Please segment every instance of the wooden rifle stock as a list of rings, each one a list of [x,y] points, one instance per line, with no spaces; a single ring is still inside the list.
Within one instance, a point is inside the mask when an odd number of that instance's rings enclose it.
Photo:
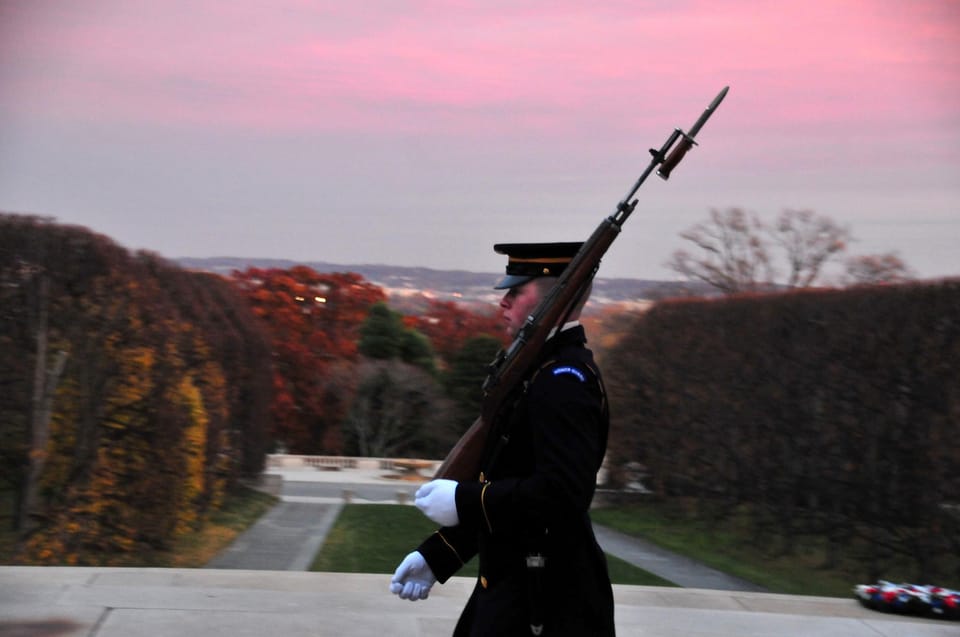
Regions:
[[[485,443],[492,425],[480,415],[454,446],[434,476],[435,479],[450,479],[458,482],[475,481],[479,478],[482,455],[485,448]]]
[[[622,225],[633,211],[637,203],[633,196],[653,170],[667,159],[662,178],[667,179],[674,168],[694,144],[694,137],[726,95],[729,87],[725,87],[707,108],[687,134],[676,129],[659,150],[651,148],[653,159],[612,215],[604,219],[588,240],[582,246],[554,285],[526,320],[508,349],[499,353],[491,365],[489,374],[484,385],[484,398],[481,408],[481,414],[448,454],[433,478],[461,481],[476,481],[480,475],[482,461],[488,438],[506,399],[530,372],[551,332],[562,325],[588,289],[605,253],[619,233]],[[681,143],[668,158],[667,153],[679,138]]]
[[[566,318],[588,288],[599,265],[601,258],[619,231],[619,227],[607,218],[583,246],[559,278],[557,282],[527,319],[507,352],[501,352],[491,366],[491,372],[487,379],[481,414],[448,454],[434,477],[461,481],[476,480],[480,473],[482,456],[487,439],[505,399],[524,378],[536,361],[544,343],[553,329],[562,325]]]

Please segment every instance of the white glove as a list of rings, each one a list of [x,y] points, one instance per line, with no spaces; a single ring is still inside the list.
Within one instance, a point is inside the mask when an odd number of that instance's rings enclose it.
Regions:
[[[451,527],[460,524],[456,506],[455,494],[458,484],[455,480],[440,479],[431,481],[418,489],[415,495],[415,506],[423,512],[428,518],[444,527]]]
[[[396,570],[391,580],[390,591],[403,599],[415,601],[427,598],[432,586],[437,580],[423,556],[417,551],[413,551],[405,557]]]

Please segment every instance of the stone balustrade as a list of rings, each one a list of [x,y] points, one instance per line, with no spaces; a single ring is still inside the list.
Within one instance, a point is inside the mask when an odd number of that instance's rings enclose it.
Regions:
[[[380,458],[337,456],[278,454],[267,454],[267,469],[284,469],[313,468],[319,470],[329,470],[350,469],[396,471],[405,469],[407,464],[412,462],[425,467],[438,467],[442,461],[404,458]]]

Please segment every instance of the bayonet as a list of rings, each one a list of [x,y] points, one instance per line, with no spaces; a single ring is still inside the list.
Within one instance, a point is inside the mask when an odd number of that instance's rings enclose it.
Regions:
[[[692,146],[697,144],[694,139],[702,127],[724,99],[729,89],[729,86],[723,88],[701,115],[692,127],[686,133],[677,128],[668,143],[667,148],[677,139],[681,140],[675,149],[666,157],[657,172],[659,176],[666,180],[672,171]],[[660,150],[661,156],[666,151]]]
[[[694,138],[726,95],[728,88],[724,88],[688,132],[676,128],[660,150],[652,149],[653,159],[624,199],[620,201],[614,213],[605,218],[584,244],[550,290],[528,318],[507,350],[499,352],[490,367],[488,376],[483,386],[484,396],[480,416],[456,444],[438,470],[435,477],[466,481],[476,480],[480,473],[482,456],[489,435],[503,403],[514,389],[521,383],[552,330],[565,322],[570,312],[588,288],[599,266],[601,259],[620,231],[622,224],[635,208],[637,201],[633,196],[650,173],[660,165],[659,175],[665,179],[694,143]],[[670,150],[679,141],[677,148]]]
[[[608,218],[609,222],[619,227],[625,222],[636,206],[638,200],[633,198],[636,192],[644,182],[651,172],[659,166],[657,174],[665,180],[669,179],[670,174],[692,146],[696,144],[694,139],[700,130],[726,96],[729,86],[722,89],[701,115],[687,133],[679,128],[674,130],[663,145],[658,149],[649,149],[653,159],[624,198],[618,203],[616,212]]]

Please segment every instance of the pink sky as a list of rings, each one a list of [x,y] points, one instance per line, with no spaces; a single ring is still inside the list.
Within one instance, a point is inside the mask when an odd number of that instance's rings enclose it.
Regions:
[[[719,89],[730,84],[731,94],[671,183],[647,184],[640,200],[649,208],[626,249],[616,245],[602,276],[665,277],[662,263],[681,243],[677,233],[705,217],[710,207],[742,206],[770,219],[784,208],[811,208],[852,226],[861,253],[896,250],[923,276],[960,274],[955,241],[960,238],[960,3],[949,0],[780,3],[744,1],[636,2],[319,2],[290,0],[217,2],[0,0],[0,210],[47,214],[93,228],[132,248],[148,248],[169,256],[235,255],[495,270],[501,266],[488,249],[495,240],[582,239],[608,213],[673,127],[688,127]]]

